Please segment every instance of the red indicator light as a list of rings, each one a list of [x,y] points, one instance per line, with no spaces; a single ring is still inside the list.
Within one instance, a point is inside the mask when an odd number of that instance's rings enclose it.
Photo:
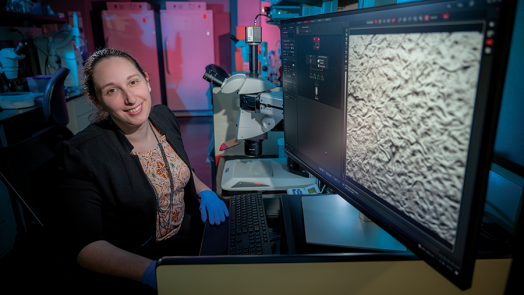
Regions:
[[[144,18],[142,19],[143,23],[146,23],[146,18]]]
[[[442,19],[444,20],[448,20],[449,18],[449,13],[445,13],[442,15]]]
[[[376,24],[378,24],[378,19],[375,19],[374,22]]]
[[[392,23],[396,23],[396,18],[392,18],[391,21]]]
[[[430,15],[425,15],[424,17],[424,21],[429,21],[430,19]]]
[[[489,38],[485,40],[485,45],[488,46],[493,46],[494,44],[494,40],[493,38]]]
[[[255,183],[255,185],[260,185],[260,183]]]
[[[206,19],[207,17],[207,15],[205,14],[203,14],[203,19]]]

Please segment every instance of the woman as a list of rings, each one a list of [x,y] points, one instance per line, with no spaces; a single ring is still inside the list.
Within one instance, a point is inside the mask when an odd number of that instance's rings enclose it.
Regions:
[[[167,255],[198,255],[204,222],[208,219],[210,224],[221,224],[229,214],[225,205],[192,171],[182,142],[179,125],[173,113],[164,105],[151,106],[149,77],[129,54],[114,49],[105,49],[95,52],[85,63],[85,89],[91,101],[98,110],[95,122],[64,144],[64,156],[61,168],[63,175],[62,192],[65,216],[64,223],[69,254],[83,269],[90,270],[81,275],[122,292],[127,287],[131,286],[130,290],[137,291],[142,286],[133,284],[132,279],[156,288],[155,260]],[[197,217],[200,209],[201,222]]]

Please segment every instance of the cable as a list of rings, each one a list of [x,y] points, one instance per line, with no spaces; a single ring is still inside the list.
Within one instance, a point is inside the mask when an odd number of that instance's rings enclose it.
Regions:
[[[264,14],[259,14],[255,17],[254,22],[255,27],[256,25],[258,16],[264,16],[268,18],[274,22],[276,26],[277,25],[280,31],[280,29],[281,29],[279,24],[268,15]]]
[[[72,35],[69,35],[72,32],[65,30],[59,30],[61,31],[51,32],[47,33],[36,37],[35,39],[42,38],[48,36],[53,35],[53,43],[54,41],[54,37],[55,39],[58,35],[66,33],[68,36],[65,38],[70,38],[72,41]],[[35,46],[39,49],[45,54],[49,56],[50,54],[47,50],[42,48],[35,42]],[[55,51],[57,54],[58,55],[57,49],[55,47]],[[65,42],[66,46],[68,45],[67,42]],[[66,57],[63,57],[59,55],[59,57],[64,58]],[[57,47],[60,48],[65,47],[63,46],[61,47]],[[50,42],[50,40],[47,41]]]
[[[320,190],[320,194],[322,194],[327,185],[323,184],[325,185],[323,186],[321,192]]]
[[[48,61],[49,57],[50,56],[46,55],[46,59],[44,65],[44,75],[47,75],[48,69]]]
[[[80,39],[84,41],[84,45],[87,50],[87,46],[88,42],[84,37],[80,36],[79,37]],[[79,46],[80,51],[80,55],[81,57],[83,53],[82,46]]]
[[[61,49],[67,46],[69,46],[69,42],[73,40],[72,37],[71,31],[65,30],[60,30],[55,32],[49,32],[42,35],[36,37],[35,40],[34,45],[41,51],[46,55],[46,60],[44,66],[45,68],[43,72],[46,74],[49,72],[50,62],[49,56],[56,56],[60,60],[66,60],[73,61],[80,57],[82,59],[82,52],[80,49],[78,55],[75,52],[75,58],[67,58],[59,53],[58,49]],[[62,40],[58,42],[60,46],[53,48],[55,52],[50,52],[44,48],[40,47],[36,41],[36,39],[52,36],[52,38],[48,39],[47,42],[51,42],[55,43],[55,38],[62,34],[67,34],[66,38],[62,38]],[[62,63],[58,62],[62,68],[63,67]],[[81,40],[82,39],[87,42],[84,38],[80,36]],[[59,69],[53,67],[55,71]]]

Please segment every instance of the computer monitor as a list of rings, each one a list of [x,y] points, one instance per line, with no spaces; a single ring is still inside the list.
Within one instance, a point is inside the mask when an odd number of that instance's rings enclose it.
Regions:
[[[476,242],[482,214],[508,55],[516,1],[498,0],[424,1],[291,19],[281,21],[285,146],[286,154],[310,172],[461,289],[470,288],[476,252]]]

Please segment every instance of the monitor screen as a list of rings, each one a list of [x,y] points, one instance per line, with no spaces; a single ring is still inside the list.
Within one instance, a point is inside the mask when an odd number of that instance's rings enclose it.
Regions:
[[[426,1],[290,19],[281,22],[285,141],[286,154],[331,187],[344,198],[461,288],[468,288],[471,282],[475,252],[475,242],[481,218],[505,70],[515,8],[506,0],[460,1]]]

